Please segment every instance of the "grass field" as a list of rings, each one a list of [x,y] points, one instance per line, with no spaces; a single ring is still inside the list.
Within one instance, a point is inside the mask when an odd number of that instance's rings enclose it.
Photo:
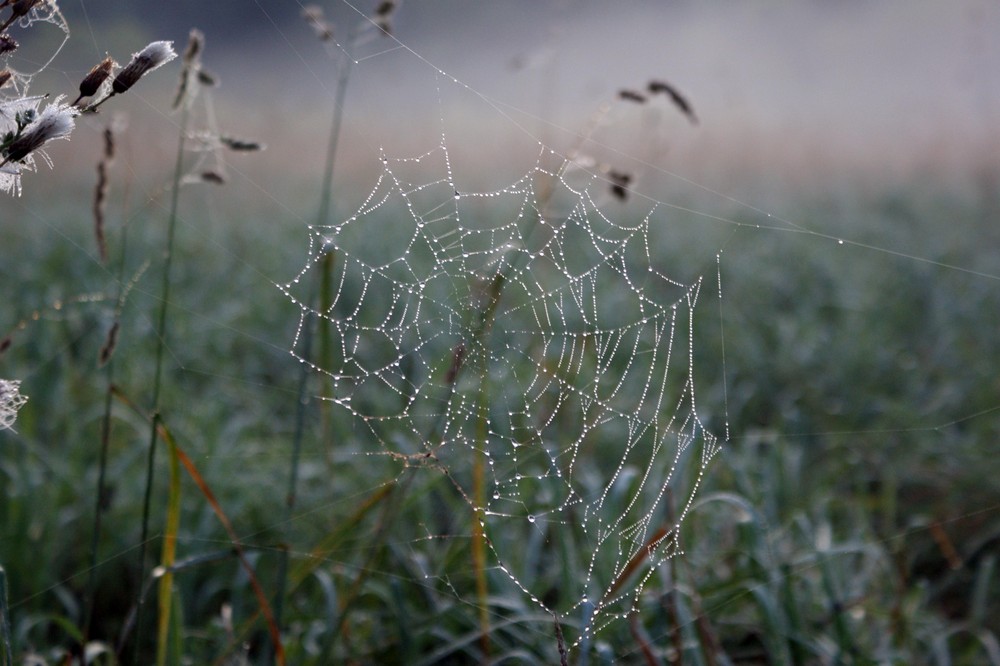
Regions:
[[[78,119],[73,141],[50,146],[56,168],[23,175],[24,195],[0,200],[0,379],[18,380],[28,401],[0,437],[0,665],[92,663],[392,663],[1000,664],[999,488],[1000,394],[1000,254],[996,253],[996,193],[987,167],[966,165],[969,178],[933,168],[893,178],[833,177],[790,187],[752,172],[745,154],[686,183],[644,162],[651,142],[629,134],[636,121],[669,134],[676,125],[614,106],[592,148],[635,164],[639,181],[623,202],[610,192],[616,178],[599,162],[545,181],[559,156],[498,148],[484,164],[451,177],[436,153],[417,162],[387,160],[385,173],[412,179],[369,210],[363,203],[379,175],[379,153],[363,147],[377,120],[347,115],[332,190],[322,194],[329,118],[307,117],[307,132],[278,128],[270,114],[239,116],[234,98],[196,99],[189,113],[165,114],[178,68],[167,64],[120,104],[134,116],[118,126],[104,214],[109,258],[98,257],[92,204],[103,131],[116,101]],[[487,123],[447,104],[470,95],[433,74],[424,79],[455,164],[463,165]],[[635,307],[629,287],[649,289],[645,307],[667,311],[701,277],[697,307],[679,306],[680,324],[637,334],[631,352],[586,347],[593,332],[615,339],[616,316],[637,329],[657,317]],[[544,303],[592,264],[595,327],[582,336],[590,307],[567,305],[529,341],[533,319],[517,309],[534,294]],[[523,257],[503,243],[522,194],[508,182],[529,173]],[[189,150],[251,129],[269,146],[262,154]],[[424,212],[448,204],[452,214],[425,218],[463,230],[457,252],[422,227]],[[425,307],[403,338],[392,338],[393,308]],[[339,98],[333,75],[326,101],[366,100],[364,70]],[[371,382],[348,388],[336,368],[382,367]],[[362,211],[342,232],[318,230],[329,247],[310,246],[309,224],[348,220]],[[690,449],[659,451],[685,431],[672,418],[697,420]],[[570,188],[581,184],[597,203],[581,223]],[[553,349],[561,335],[584,348],[570,365]],[[715,434],[722,448],[703,469],[697,455]],[[374,270],[384,258],[397,258],[413,237],[407,265]],[[684,284],[623,277],[652,268]],[[600,252],[631,233],[639,245],[620,254]],[[182,180],[222,168],[226,185]],[[672,334],[678,359],[668,369],[658,355]],[[411,300],[392,285],[427,287],[427,300]],[[217,110],[207,143],[198,143],[206,109]],[[457,183],[473,183],[496,196],[481,202]],[[554,388],[539,393],[525,377],[548,377]],[[184,135],[179,172],[173,173],[179,132]],[[590,389],[607,412],[588,412]],[[435,129],[417,153],[438,147]],[[501,125],[512,117],[482,104]],[[518,143],[502,132],[482,142]],[[581,499],[558,507],[569,488]],[[637,365],[664,377],[635,377]],[[649,407],[659,388],[668,399]]]

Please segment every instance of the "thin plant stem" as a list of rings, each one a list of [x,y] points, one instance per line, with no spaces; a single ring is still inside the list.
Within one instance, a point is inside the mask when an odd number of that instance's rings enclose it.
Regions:
[[[105,491],[105,484],[108,454],[112,426],[111,411],[112,413],[114,355],[113,349],[105,364],[106,390],[104,410],[102,419],[98,477],[95,502],[94,524],[92,533],[86,613],[83,636],[84,645],[88,641],[92,625],[94,606],[96,602],[97,584],[96,575]],[[117,288],[115,318],[114,325],[119,326],[123,304],[125,267],[127,255],[128,224],[122,225],[117,274]],[[123,215],[123,220],[127,220],[127,215]],[[125,200],[127,202],[127,190]],[[125,209],[127,213],[127,203]]]
[[[170,294],[170,278],[183,164],[189,114],[189,106],[183,105],[181,113],[179,139],[173,179],[165,256],[157,330],[157,346],[152,401],[152,417],[148,452],[146,482],[143,506],[139,560],[140,581],[145,579],[145,561],[147,546],[149,518],[154,474],[157,433],[160,422],[160,397],[163,357],[165,346],[168,305]],[[140,595],[137,610],[136,631],[134,639],[133,664],[140,664],[140,648],[143,631],[143,611],[144,599]]]
[[[296,505],[302,442],[304,437],[306,412],[309,401],[307,392],[312,365],[314,328],[320,327],[319,335],[321,348],[319,358],[321,364],[328,359],[332,351],[329,329],[325,319],[306,312],[303,331],[300,372],[297,394],[295,426],[286,497],[285,526],[291,524]],[[317,226],[328,224],[332,201],[333,179],[337,150],[343,117],[344,100],[353,62],[350,58],[341,57],[338,68],[339,74],[335,96],[333,117],[327,149],[316,222]],[[334,252],[327,250],[320,263],[320,270],[307,297],[306,304],[313,304],[319,295],[319,313],[325,312],[332,305],[332,277],[336,256]],[[278,567],[274,611],[276,623],[281,626],[284,602],[288,584],[289,552],[287,545],[281,552]],[[327,410],[323,410],[323,442],[332,441],[330,434],[331,424]]]
[[[12,635],[9,614],[8,589],[6,573],[2,565],[0,567],[0,666],[13,666],[14,662],[13,656]]]
[[[334,109],[323,176],[321,196],[317,219],[317,226],[328,225],[332,200],[333,182],[337,151],[343,118],[343,113],[347,87],[353,67],[353,60],[342,54],[338,67],[338,78],[334,101]],[[319,313],[326,314],[333,304],[333,276],[336,260],[336,253],[328,252],[324,255],[321,265],[319,295]],[[316,321],[319,328],[319,353],[318,360],[323,367],[328,367],[333,354],[329,320],[324,317]],[[322,433],[324,443],[331,442],[332,420],[330,404],[323,403],[321,407]],[[328,388],[331,382],[328,380],[323,382]]]
[[[310,364],[306,361],[311,356],[314,322],[314,316],[306,312],[303,324],[302,354],[296,405],[295,426],[286,500],[285,527],[289,524],[292,518],[296,501],[301,445],[304,434],[306,412],[309,401],[306,393],[310,374]],[[289,561],[289,547],[286,533],[285,544],[279,558],[277,576],[277,588],[273,605],[276,623],[281,626],[284,601],[287,589]],[[315,296],[311,293],[307,302],[312,302]]]

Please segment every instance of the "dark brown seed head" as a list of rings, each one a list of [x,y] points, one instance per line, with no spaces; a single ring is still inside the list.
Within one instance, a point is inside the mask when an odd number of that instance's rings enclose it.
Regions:
[[[88,97],[96,95],[103,84],[111,74],[113,69],[116,64],[112,58],[107,57],[100,63],[92,68],[80,84],[79,89],[81,97]]]
[[[10,53],[14,51],[18,48],[18,42],[6,34],[0,34],[0,55]]]
[[[124,93],[134,85],[144,75],[176,57],[172,47],[172,43],[168,41],[157,41],[148,45],[141,51],[135,54],[125,68],[120,71],[113,82],[112,89],[117,94]]]
[[[646,102],[646,98],[641,94],[635,91],[628,89],[624,89],[619,91],[618,95],[621,99],[641,104]]]
[[[204,182],[219,185],[223,185],[227,182],[225,176],[216,171],[210,170],[199,173],[200,179]]]
[[[120,322],[116,320],[110,329],[104,343],[100,349],[99,358],[99,366],[102,367],[110,361],[117,345]]]
[[[611,191],[614,196],[623,202],[627,197],[628,192],[627,188],[632,180],[632,176],[626,173],[617,171],[612,169],[608,171],[608,178],[611,182]]]
[[[220,136],[219,141],[228,149],[238,152],[256,152],[264,149],[264,145],[258,142],[254,141],[240,139],[224,136]]]
[[[663,81],[657,80],[649,81],[648,89],[651,94],[663,93],[669,97],[672,102],[689,120],[693,124],[697,124],[698,120],[690,103],[675,87]]]
[[[204,35],[199,29],[192,29],[189,34],[189,40],[182,58],[185,67],[190,67],[196,64],[204,45]]]
[[[12,73],[9,69],[5,69],[0,72],[0,88],[2,88],[9,82],[12,77]]]
[[[197,80],[199,84],[208,87],[216,87],[219,85],[219,81],[217,77],[201,68],[199,68],[197,72]]]
[[[13,12],[12,17],[20,17],[25,15],[36,5],[41,1],[39,0],[16,0],[11,7]]]

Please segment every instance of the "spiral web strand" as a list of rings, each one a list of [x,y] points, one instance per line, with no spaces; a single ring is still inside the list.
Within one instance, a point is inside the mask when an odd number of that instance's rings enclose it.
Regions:
[[[322,397],[343,409],[378,450],[408,466],[432,466],[446,475],[480,520],[498,569],[547,613],[583,616],[578,643],[607,623],[637,610],[642,586],[662,562],[679,552],[677,531],[707,467],[723,442],[705,428],[696,411],[694,371],[694,315],[703,280],[686,284],[662,273],[650,250],[651,229],[668,223],[656,206],[635,222],[615,221],[600,205],[608,183],[567,160],[554,172],[543,165],[557,155],[543,145],[532,168],[514,182],[494,191],[463,192],[456,186],[444,134],[439,145],[421,156],[402,159],[381,158],[383,170],[356,213],[336,224],[310,227],[310,258],[298,276],[280,288],[302,311],[292,353],[328,378],[332,391]],[[524,540],[542,540],[542,548],[556,548],[561,542],[587,553],[586,577],[548,601],[534,583],[536,572],[524,572],[521,551]],[[302,357],[297,352],[305,326],[313,315],[327,321],[335,351],[323,364]],[[334,294],[328,308],[317,312],[307,291],[328,252],[335,256]],[[488,482],[484,502],[476,501],[472,481],[476,456],[484,460]]]

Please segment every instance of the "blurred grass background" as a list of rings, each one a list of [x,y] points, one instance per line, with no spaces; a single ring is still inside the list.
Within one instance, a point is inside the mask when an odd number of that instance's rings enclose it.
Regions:
[[[700,134],[657,114],[616,106],[587,149],[599,159],[623,160],[640,175],[636,190],[661,202],[666,228],[654,237],[656,261],[681,280],[713,275],[720,248],[724,299],[698,308],[696,356],[700,414],[720,433],[727,417],[733,436],[710,469],[680,541],[684,550],[649,583],[638,618],[609,626],[576,660],[612,663],[1000,663],[996,556],[1000,533],[997,444],[1000,411],[997,177],[988,143],[898,145],[899,155],[861,152],[831,148],[807,128],[773,132],[740,123],[713,126],[710,104]],[[319,415],[308,418],[296,518],[281,523],[296,403],[297,363],[289,354],[299,311],[274,287],[302,269],[316,198],[332,77],[315,53],[293,72],[316,97],[273,94],[274,79],[228,75],[216,104],[227,130],[268,142],[264,156],[234,157],[225,189],[198,186],[182,191],[164,394],[164,419],[230,514],[266,589],[274,589],[279,554],[293,551],[285,638],[291,663],[470,663],[482,660],[465,501],[443,491],[442,478],[371,456],[363,431],[335,413],[333,442],[323,440]],[[0,432],[0,562],[7,574],[13,642],[21,656],[35,649],[54,664],[73,648],[83,619],[105,379],[95,361],[115,312],[115,277],[97,261],[89,209],[101,128],[111,110],[82,120],[72,142],[52,148],[56,169],[26,176],[24,197],[0,201],[0,334],[12,333],[12,346],[0,359],[0,377],[19,379],[30,398],[12,432]],[[177,120],[165,112],[173,81],[151,82],[116,110],[128,116],[112,175],[111,244],[114,257],[127,224],[126,278],[135,280],[123,310],[114,382],[140,404],[148,403],[168,180]],[[442,119],[463,180],[496,188],[532,166],[533,136],[510,139],[506,128],[476,143],[486,124],[511,120],[457,87],[442,86],[424,69],[418,80],[424,113],[398,134],[376,73],[360,68],[335,188],[338,216],[348,215],[371,188],[380,139],[398,154],[434,146]],[[250,661],[264,660],[266,639],[246,580],[209,505],[184,479],[179,557],[219,554],[219,559],[177,573],[185,654],[195,663],[238,663],[246,642]],[[136,559],[145,463],[145,420],[115,405],[93,639],[114,643],[139,585]],[[558,661],[552,620],[490,568],[491,656],[508,664]],[[554,534],[526,547],[522,567],[553,579],[581,577],[579,554],[553,551]],[[91,65],[78,34],[63,60],[36,91],[68,89]],[[384,547],[375,548],[383,488],[415,474]],[[132,29],[94,38],[123,57],[143,44],[149,28],[134,20]],[[624,219],[639,218],[650,206],[637,198],[605,205]],[[361,569],[367,572],[335,643],[332,629]],[[564,150],[575,126],[564,120],[547,128],[546,141]],[[158,553],[167,488],[156,485],[153,553]],[[427,517],[455,530],[450,539],[425,539]],[[223,615],[224,603],[233,608],[233,629]]]

